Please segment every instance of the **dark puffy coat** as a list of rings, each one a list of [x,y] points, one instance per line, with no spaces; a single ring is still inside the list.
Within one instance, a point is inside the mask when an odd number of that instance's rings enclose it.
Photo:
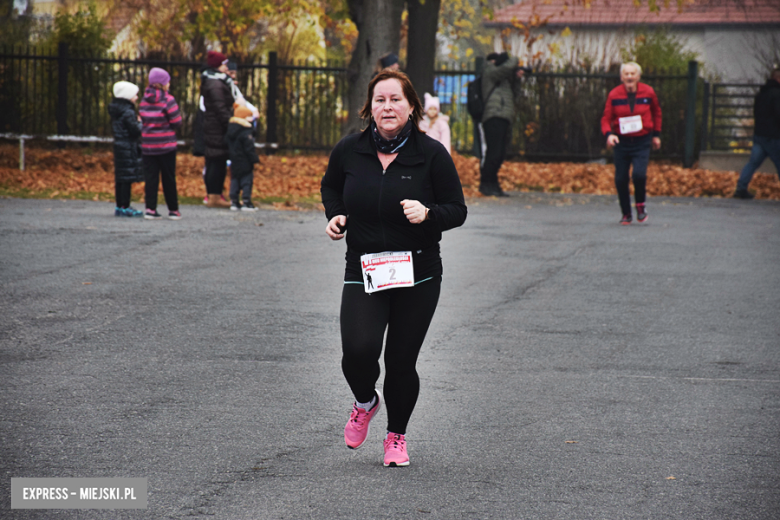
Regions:
[[[229,151],[224,139],[226,134],[229,121],[233,114],[233,106],[234,100],[231,88],[227,81],[210,77],[206,74],[224,76],[209,69],[204,75],[200,93],[204,96],[205,114],[203,125],[203,140],[205,147],[205,158],[212,158],[226,157]]]
[[[141,159],[139,138],[141,137],[141,122],[137,120],[134,104],[130,100],[116,98],[109,104],[108,111],[111,119],[114,142],[113,146],[114,154],[115,182],[140,182],[144,180]]]
[[[754,110],[754,119],[755,123],[754,132],[756,135],[770,139],[780,139],[780,83],[770,78],[761,88],[755,99]]]
[[[244,119],[235,118],[231,118],[225,138],[225,141],[229,149],[229,156],[231,163],[231,176],[238,178],[242,177],[253,172],[253,164],[259,163],[259,158],[254,146],[253,131],[252,125]]]
[[[519,88],[520,82],[516,80],[515,70],[518,65],[518,58],[510,57],[500,65],[495,65],[488,60],[482,74],[482,91],[484,98],[484,110],[482,123],[492,118],[499,118],[507,120],[512,124],[515,114],[515,102],[520,92]]]

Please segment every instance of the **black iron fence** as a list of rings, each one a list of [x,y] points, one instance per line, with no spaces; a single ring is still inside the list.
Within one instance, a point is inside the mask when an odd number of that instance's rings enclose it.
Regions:
[[[0,132],[39,135],[61,134],[111,136],[107,107],[111,100],[113,83],[122,79],[143,85],[150,69],[156,66],[165,68],[172,76],[171,91],[182,109],[184,121],[178,137],[189,140],[199,99],[201,63],[120,58],[109,56],[71,56],[65,46],[56,50],[0,48]],[[280,63],[272,52],[265,61],[259,58],[238,65],[238,83],[246,98],[260,110],[259,140],[278,144],[278,148],[301,150],[330,150],[342,135],[342,126],[347,117],[347,73],[344,63],[313,64],[309,62]],[[538,73],[526,78],[508,152],[532,160],[586,160],[607,156],[600,128],[600,120],[608,92],[620,83],[616,74]],[[695,67],[688,75],[652,74],[642,78],[657,91],[663,111],[662,151],[656,157],[692,161],[702,139],[694,133],[700,132],[703,111],[696,102],[704,92],[703,82],[697,80]],[[467,84],[476,77],[484,62],[479,59],[474,62],[441,64],[435,72],[434,93],[440,97],[442,113],[449,115],[454,150],[471,154],[475,148],[475,129],[466,109]]]
[[[752,146],[752,140],[754,124],[753,114],[754,99],[761,85],[755,84],[716,83],[705,85],[704,99],[705,117],[702,127],[702,147],[707,150],[718,151],[744,152],[749,151]]]

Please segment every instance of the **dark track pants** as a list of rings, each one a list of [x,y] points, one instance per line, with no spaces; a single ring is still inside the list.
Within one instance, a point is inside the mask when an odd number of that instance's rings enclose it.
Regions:
[[[253,172],[245,172],[239,176],[237,172],[231,168],[230,198],[232,202],[236,203],[240,202],[239,194],[243,194],[243,201],[247,202],[251,201],[253,185]]]
[[[176,172],[176,150],[168,153],[159,155],[143,155],[143,159],[145,183],[145,206],[149,209],[156,210],[157,206],[159,183],[162,182],[164,198],[169,211],[178,211],[178,201],[175,172]]]
[[[499,187],[498,173],[505,158],[508,138],[511,129],[509,120],[501,118],[492,118],[482,123],[486,147],[486,151],[481,170],[480,188],[490,189]]]
[[[440,292],[441,278],[437,277],[410,288],[392,289],[366,295],[362,284],[344,284],[341,307],[342,363],[343,372],[358,403],[373,400],[375,386],[380,374],[379,358],[382,352],[384,336],[387,329],[384,358],[386,371],[383,390],[388,416],[388,431],[404,435],[419,394],[419,377],[416,370],[416,362],[424,339],[436,308]]]
[[[635,200],[637,204],[645,203],[646,195],[647,170],[652,140],[652,134],[639,137],[619,136],[620,141],[614,148],[615,182],[621,209],[623,215],[632,215],[629,186],[629,176],[631,167],[633,164],[633,171],[631,175],[634,184]]]

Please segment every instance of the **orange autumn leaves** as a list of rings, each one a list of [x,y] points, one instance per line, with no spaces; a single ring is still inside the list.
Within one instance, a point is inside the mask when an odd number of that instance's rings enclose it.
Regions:
[[[110,149],[86,149],[82,148],[48,149],[26,146],[26,171],[18,170],[19,148],[14,144],[1,144],[0,149],[0,186],[5,194],[52,198],[82,198],[86,192],[95,200],[114,200],[113,158]],[[282,209],[306,208],[319,205],[320,180],[327,166],[328,156],[322,155],[287,157],[282,155],[260,156],[260,164],[255,166],[254,199]],[[613,166],[593,164],[505,162],[499,174],[503,189],[509,191],[526,191],[595,194],[615,194]],[[650,196],[698,197],[703,196],[730,197],[739,175],[735,172],[719,172],[662,164],[651,164],[648,171],[648,192]],[[181,152],[177,158],[177,184],[180,197],[203,197],[205,191],[202,176],[204,160]],[[453,159],[460,175],[466,196],[478,196],[479,174],[478,159],[454,153]],[[750,188],[757,192],[757,198],[780,200],[780,183],[776,175],[756,174]],[[133,184],[134,197],[143,196],[143,183]]]
[[[543,163],[505,162],[498,175],[504,191],[526,191],[615,195],[614,165],[572,163]],[[651,163],[648,168],[647,192],[651,196],[698,197],[704,196],[719,197],[730,197],[735,189],[738,172],[718,172],[700,169],[688,169],[675,165]],[[467,158],[454,153],[453,157],[467,196],[476,196],[479,183],[479,164],[477,158]],[[756,198],[780,200],[780,182],[777,175],[761,174],[756,173],[750,186],[751,190],[756,190]]]

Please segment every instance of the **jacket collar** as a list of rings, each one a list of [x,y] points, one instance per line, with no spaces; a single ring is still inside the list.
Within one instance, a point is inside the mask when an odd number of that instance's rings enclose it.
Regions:
[[[407,166],[417,165],[425,162],[425,153],[421,143],[421,134],[416,125],[413,125],[412,130],[408,141],[400,150],[395,160],[401,164]],[[371,126],[369,125],[361,134],[353,149],[357,153],[372,155],[376,156],[377,152],[371,136]]]

